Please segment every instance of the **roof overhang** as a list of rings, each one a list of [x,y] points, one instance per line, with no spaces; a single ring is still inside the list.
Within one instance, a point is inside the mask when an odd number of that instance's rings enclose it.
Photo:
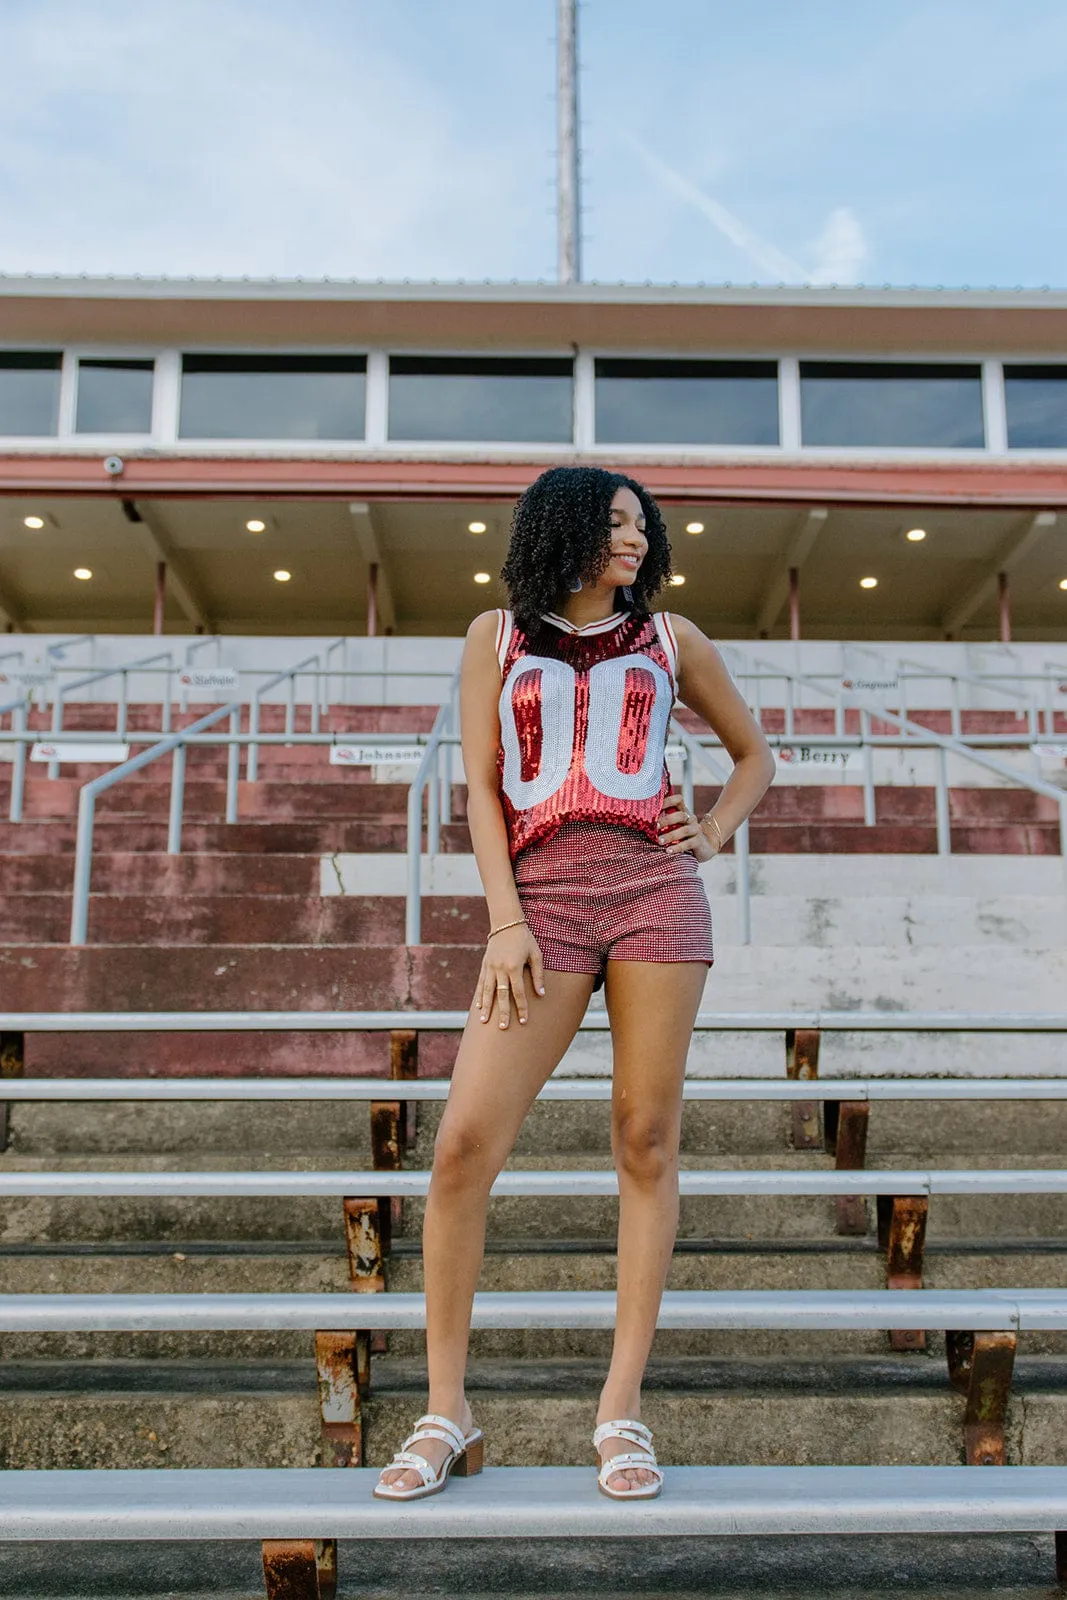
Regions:
[[[139,495],[191,498],[261,495],[281,498],[402,500],[515,499],[547,463],[546,459],[313,458],[162,454],[125,455],[121,478],[106,475],[100,454],[27,453],[0,455],[0,494],[98,495],[118,499]],[[577,456],[559,452],[554,460],[592,460],[640,478],[656,496],[668,503],[889,505],[1067,509],[1067,465],[1023,462],[908,464],[817,462],[693,462]]]
[[[1054,354],[1067,351],[1067,292],[1057,289],[1001,290],[604,284],[355,282],[333,280],[120,278],[0,276],[0,343],[206,345],[220,347],[336,345],[466,349],[619,349],[758,351],[815,351]]]

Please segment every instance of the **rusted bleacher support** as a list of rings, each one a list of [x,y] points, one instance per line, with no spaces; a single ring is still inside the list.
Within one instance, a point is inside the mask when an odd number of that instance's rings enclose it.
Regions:
[[[262,1548],[266,1600],[335,1600],[337,1580],[336,1540],[293,1539],[263,1541]]]
[[[966,1463],[973,1465],[1006,1465],[1005,1419],[1010,1395],[1018,1335],[1010,1331],[970,1333],[948,1330],[946,1334],[946,1349],[950,1382],[965,1395],[964,1438]]]
[[[1,1032],[0,1037],[0,1080],[21,1077],[24,1071],[25,1051],[25,1035],[20,1032]],[[0,1100],[0,1153],[8,1149],[9,1137],[9,1118],[10,1106],[9,1102]]]

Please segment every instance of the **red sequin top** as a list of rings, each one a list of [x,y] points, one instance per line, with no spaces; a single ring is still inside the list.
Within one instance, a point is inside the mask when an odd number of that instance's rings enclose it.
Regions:
[[[675,694],[677,647],[666,612],[652,617],[622,613],[584,630],[572,630],[563,618],[544,617],[531,629],[520,628],[509,611],[500,612],[496,645],[501,667],[499,785],[512,860],[528,845],[552,836],[566,822],[576,820],[610,821],[657,839],[657,819],[671,785],[665,761],[666,736]]]

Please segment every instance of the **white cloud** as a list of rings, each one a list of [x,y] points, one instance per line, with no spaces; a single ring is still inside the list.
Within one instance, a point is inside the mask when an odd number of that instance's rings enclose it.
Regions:
[[[684,175],[653,152],[628,130],[618,126],[616,134],[632,147],[651,174],[665,187],[702,214],[727,239],[754,262],[761,272],[775,280],[797,282],[803,277],[803,269],[791,258],[753,230],[723,204],[708,195]]]
[[[847,206],[840,206],[832,210],[815,244],[815,263],[810,273],[810,282],[817,285],[852,284],[862,281],[864,268],[870,257],[870,251],[863,227],[855,213]]]
[[[514,271],[515,250],[538,261],[551,230],[525,206],[507,130],[487,143],[470,137],[446,78],[423,73],[374,35],[372,7],[278,6],[246,0],[32,0],[4,17],[0,72],[0,270],[366,276],[477,276]]]

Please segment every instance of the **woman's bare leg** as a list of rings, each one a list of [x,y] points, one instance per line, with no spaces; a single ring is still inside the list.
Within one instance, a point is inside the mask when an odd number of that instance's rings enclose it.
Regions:
[[[640,1417],[641,1388],[677,1232],[678,1214],[678,1164],[683,1080],[692,1031],[708,973],[705,963],[669,964],[609,961],[605,991],[614,1044],[612,1138],[620,1191],[617,1310],[612,1359],[598,1408],[597,1421]],[[653,1482],[651,1473],[637,1469],[614,1474],[609,1485],[614,1488]],[[601,1446],[602,1459],[633,1449],[625,1440],[609,1439]]]
[[[495,1012],[485,1024],[473,1012],[468,1019],[455,1064],[449,1096],[436,1139],[433,1169],[423,1228],[423,1258],[427,1313],[427,1354],[429,1374],[429,1410],[452,1420],[467,1431],[473,1425],[463,1389],[472,1301],[482,1261],[489,1190],[507,1158],[531,1104],[572,1041],[586,1008],[593,984],[592,975],[545,972],[545,995],[529,1000],[529,1020],[521,1025],[513,1013],[508,1029],[499,1028]],[[445,1447],[436,1441],[423,1441],[418,1451],[436,1466],[445,1457]],[[384,1481],[414,1488],[419,1481],[414,1473],[396,1470],[384,1473]]]

